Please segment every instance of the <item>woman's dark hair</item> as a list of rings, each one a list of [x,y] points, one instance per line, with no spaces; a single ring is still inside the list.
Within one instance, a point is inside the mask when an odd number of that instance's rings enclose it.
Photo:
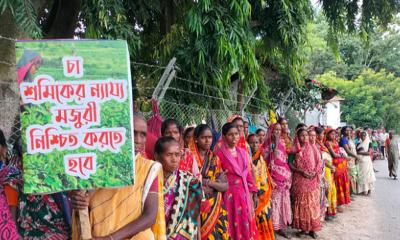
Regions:
[[[329,139],[330,134],[333,132],[337,133],[338,132],[334,129],[330,129],[330,130],[326,132],[326,138]]]
[[[175,143],[179,145],[179,142],[174,139],[175,138],[168,136],[163,137],[159,138],[155,144],[154,149],[154,154],[159,155],[160,155],[164,152],[165,148],[164,149],[165,144],[171,143]]]
[[[303,132],[307,132],[307,129],[302,127],[298,129],[297,129],[296,133],[298,138],[299,136],[300,138],[301,133]]]
[[[324,131],[324,129],[320,127],[316,127],[315,130],[318,135],[322,134]]]
[[[251,133],[253,134],[249,134],[247,138],[247,142],[249,142],[249,140],[253,137],[258,137],[257,134]]]
[[[7,147],[6,140],[5,136],[2,130],[0,128],[0,146],[5,147]]]
[[[23,154],[22,147],[22,139],[23,138],[19,137],[15,140],[13,147],[13,153],[20,158],[22,158]]]
[[[257,129],[255,133],[258,134],[262,131],[266,132],[265,131],[265,130],[260,128],[258,129]]]
[[[312,126],[313,127],[309,127],[307,130],[309,133],[314,131],[316,134],[316,127]]]
[[[165,133],[165,132],[169,126],[174,125],[177,127],[181,135],[182,135],[183,132],[183,128],[182,127],[177,120],[170,118],[165,120],[164,120],[161,126],[161,135],[164,135]]]
[[[199,138],[204,131],[209,130],[212,132],[211,128],[206,124],[201,124],[197,126],[194,130],[194,138]]]
[[[344,126],[346,127],[342,127],[341,130],[341,136],[345,136],[346,134],[346,130],[351,127],[347,126]]]
[[[296,127],[296,131],[300,129],[301,128],[307,128],[307,125],[303,123],[299,123]]]
[[[189,133],[195,129],[194,127],[190,127],[186,128],[183,134],[183,138],[185,139]]]
[[[235,124],[233,124],[233,122],[231,123],[225,123],[222,128],[222,133],[225,137],[226,136],[230,129],[235,128],[237,128]]]
[[[245,122],[243,118],[239,116],[232,120],[232,123],[235,123],[237,121],[242,121],[244,123]]]
[[[282,124],[283,121],[289,121],[287,119],[283,117],[279,117],[277,121],[279,124]]]

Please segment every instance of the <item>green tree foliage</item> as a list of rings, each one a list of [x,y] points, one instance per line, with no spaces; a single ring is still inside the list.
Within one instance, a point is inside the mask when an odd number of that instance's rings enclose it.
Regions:
[[[238,72],[241,79],[245,79],[242,86],[243,90],[239,93],[248,93],[256,84],[260,85],[264,84],[259,74],[259,65],[254,52],[255,46],[255,39],[249,27],[251,11],[251,6],[249,2],[236,0],[222,1],[214,2],[210,0],[205,0],[192,4],[185,17],[184,21],[175,24],[172,30],[164,39],[161,44],[160,50],[158,53],[160,57],[168,59],[172,56],[177,56],[179,65],[182,67],[184,77],[197,80],[201,83],[214,86],[220,88],[221,92],[210,91],[210,89],[198,89],[211,95],[229,98],[224,90],[229,89],[231,82],[231,76]]]
[[[27,33],[33,37],[41,37],[41,29],[39,25],[37,14],[34,8],[33,2],[25,0],[0,0],[0,14],[3,14],[7,10],[11,11],[11,13],[20,30]]]
[[[364,41],[369,38],[369,34],[377,26],[386,26],[393,21],[395,16],[399,11],[400,5],[398,1],[392,0],[365,0],[361,1],[357,0],[323,0],[321,5],[325,16],[329,24],[329,29],[327,39],[331,47],[337,52],[340,34],[345,33],[358,33]]]
[[[307,41],[307,25],[312,19],[313,10],[309,0],[287,1],[289,0],[278,0],[274,1],[251,1],[253,4],[252,24],[252,29],[259,38],[257,49],[257,53],[260,61],[265,68],[272,68],[278,72],[285,73],[288,78],[298,82],[301,78],[301,70],[304,59],[302,49]]]
[[[400,122],[397,120],[400,119],[400,106],[399,102],[400,98],[400,78],[395,76],[393,73],[388,73],[384,70],[377,72],[370,69],[366,69],[353,80],[348,80],[344,78],[338,77],[335,73],[331,72],[326,73],[318,77],[319,80],[324,83],[336,88],[341,96],[345,98],[342,105],[342,116],[348,124],[354,124],[358,126],[366,126],[376,128],[381,126],[398,131],[400,130]]]
[[[219,97],[231,98],[243,104],[244,100],[242,94],[248,94],[257,85],[256,99],[251,102],[255,109],[264,108],[269,104],[268,99],[279,99],[275,89],[267,87],[275,80],[283,87],[301,87],[303,75],[302,69],[305,59],[305,44],[307,40],[307,26],[313,15],[313,4],[308,0],[204,0],[200,1],[178,0],[71,0],[67,1],[55,0],[0,0],[0,14],[10,10],[21,31],[35,37],[67,38],[75,36],[112,39],[117,38],[127,39],[130,46],[131,58],[136,61],[153,63],[164,65],[173,55],[178,57],[178,64],[181,70],[180,74],[184,77],[223,89],[228,89],[232,74],[238,72],[240,77],[239,94],[227,96],[225,90],[217,91],[191,85],[180,85],[186,89]],[[326,17],[328,24],[327,38],[332,46],[338,45],[338,33],[351,32],[361,33],[365,40],[373,25],[387,26],[399,9],[400,2],[391,0],[320,0],[318,6]],[[175,93],[169,96],[181,101],[196,102],[208,105],[218,105],[220,101],[189,96],[185,93]],[[149,70],[144,68],[135,68],[136,75],[147,75]],[[75,33],[73,26],[84,29]]]
[[[311,77],[330,71],[336,72],[338,76],[348,79],[355,79],[364,69],[369,68],[378,71],[385,69],[389,72],[393,72],[396,76],[400,76],[400,32],[396,23],[386,29],[376,27],[369,35],[370,40],[367,42],[352,34],[342,35],[338,40],[338,49],[339,53],[336,57],[324,40],[328,37],[328,25],[323,16],[318,16],[315,23],[309,23],[309,29],[310,45],[307,51],[308,59],[305,65],[305,74]]]

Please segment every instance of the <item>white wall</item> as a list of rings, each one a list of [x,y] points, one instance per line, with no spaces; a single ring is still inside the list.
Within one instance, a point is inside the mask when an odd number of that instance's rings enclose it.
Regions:
[[[326,104],[326,125],[335,128],[337,128],[341,126],[341,120],[340,115],[341,117],[340,106],[340,101],[336,101],[334,102],[330,102]]]
[[[310,110],[312,111],[307,111],[305,115],[304,123],[309,126],[311,125],[318,126],[321,122],[322,119],[324,114],[319,111],[319,110],[315,108],[316,109]]]
[[[304,121],[306,125],[318,125],[320,124],[333,127],[333,128],[337,128],[341,126],[341,116],[340,105],[340,101],[336,101],[334,102],[330,102],[326,104],[324,108],[324,112],[322,112],[316,108],[312,110],[305,113],[305,117]]]

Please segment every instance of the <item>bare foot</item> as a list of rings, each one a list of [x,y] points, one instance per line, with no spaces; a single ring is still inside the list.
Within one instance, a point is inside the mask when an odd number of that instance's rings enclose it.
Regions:
[[[291,239],[291,238],[286,232],[282,230],[278,230],[276,233],[281,236],[287,239]]]
[[[342,207],[337,207],[337,212],[339,213],[343,213],[344,211]]]

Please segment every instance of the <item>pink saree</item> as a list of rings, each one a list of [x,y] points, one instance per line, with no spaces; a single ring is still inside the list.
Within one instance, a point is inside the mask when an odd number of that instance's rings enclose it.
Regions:
[[[290,198],[291,176],[291,172],[290,168],[288,164],[288,158],[284,140],[279,138],[278,144],[273,144],[272,137],[274,129],[277,124],[275,124],[270,126],[266,139],[264,143],[264,158],[268,163],[270,174],[272,178],[273,183],[272,202],[272,218],[274,230],[277,231],[285,228],[291,224],[292,220],[292,215]]]
[[[5,194],[3,186],[7,183],[7,179],[9,171],[9,167],[6,167],[0,170],[0,185],[1,183],[0,190],[0,239],[15,240],[17,240],[21,238],[18,233],[16,225],[12,217],[9,209],[9,205]]]
[[[241,148],[236,146],[237,156],[233,156],[225,144],[224,142],[215,154],[221,159],[222,169],[227,172],[227,176],[229,188],[224,194],[224,203],[228,213],[229,231],[232,240],[253,240],[258,239],[258,235],[252,201],[251,198],[251,194],[257,192],[257,188],[252,175],[249,169],[249,155]]]
[[[315,144],[306,143],[304,146],[300,147],[300,143],[295,145],[299,146],[294,163],[297,169],[308,173],[312,173],[316,174],[314,178],[308,179],[296,172],[293,176],[293,181],[292,188],[294,205],[293,212],[293,227],[307,232],[310,231],[318,231],[321,227],[321,217],[320,210],[321,212],[320,201],[320,185],[322,169],[322,163],[320,151]]]

